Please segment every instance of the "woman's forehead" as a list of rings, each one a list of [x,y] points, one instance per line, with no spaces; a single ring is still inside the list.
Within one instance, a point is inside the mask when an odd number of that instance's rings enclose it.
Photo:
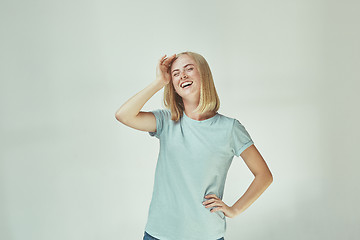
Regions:
[[[195,61],[189,56],[187,55],[181,55],[173,61],[171,67],[172,70],[176,68],[176,69],[183,68],[185,65],[190,64],[196,65]]]

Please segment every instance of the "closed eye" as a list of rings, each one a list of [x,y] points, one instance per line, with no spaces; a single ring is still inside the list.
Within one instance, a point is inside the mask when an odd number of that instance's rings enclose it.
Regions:
[[[186,70],[193,70],[195,68],[191,67]],[[172,76],[178,76],[178,73],[176,73]]]

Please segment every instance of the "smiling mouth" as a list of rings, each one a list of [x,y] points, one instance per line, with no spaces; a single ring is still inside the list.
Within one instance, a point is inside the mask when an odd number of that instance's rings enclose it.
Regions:
[[[183,83],[181,86],[181,88],[187,88],[191,86],[193,82],[186,82],[187,83]]]

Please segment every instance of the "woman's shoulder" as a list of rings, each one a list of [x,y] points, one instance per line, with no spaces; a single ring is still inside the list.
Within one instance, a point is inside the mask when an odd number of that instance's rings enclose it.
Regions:
[[[220,117],[220,119],[222,119],[224,121],[232,123],[236,120],[238,119],[228,116],[230,115],[226,115],[219,113],[218,113]]]
[[[165,119],[170,118],[171,118],[171,111],[169,109],[163,108],[158,108],[150,111],[154,113],[154,114],[159,116]]]
[[[219,113],[218,112],[219,117],[218,118],[218,124],[227,129],[232,129],[236,120],[235,118],[228,116],[230,115],[226,115]]]
[[[157,108],[153,110],[150,111],[153,112],[157,112],[164,113],[165,114],[170,113],[172,112],[168,109],[164,108]]]

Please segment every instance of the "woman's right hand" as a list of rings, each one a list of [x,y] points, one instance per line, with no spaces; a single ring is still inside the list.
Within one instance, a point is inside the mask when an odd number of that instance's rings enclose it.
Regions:
[[[156,80],[165,86],[166,85],[171,81],[171,76],[170,69],[171,71],[170,65],[176,56],[176,54],[174,54],[168,58],[167,59],[166,54],[159,59],[156,70]]]

